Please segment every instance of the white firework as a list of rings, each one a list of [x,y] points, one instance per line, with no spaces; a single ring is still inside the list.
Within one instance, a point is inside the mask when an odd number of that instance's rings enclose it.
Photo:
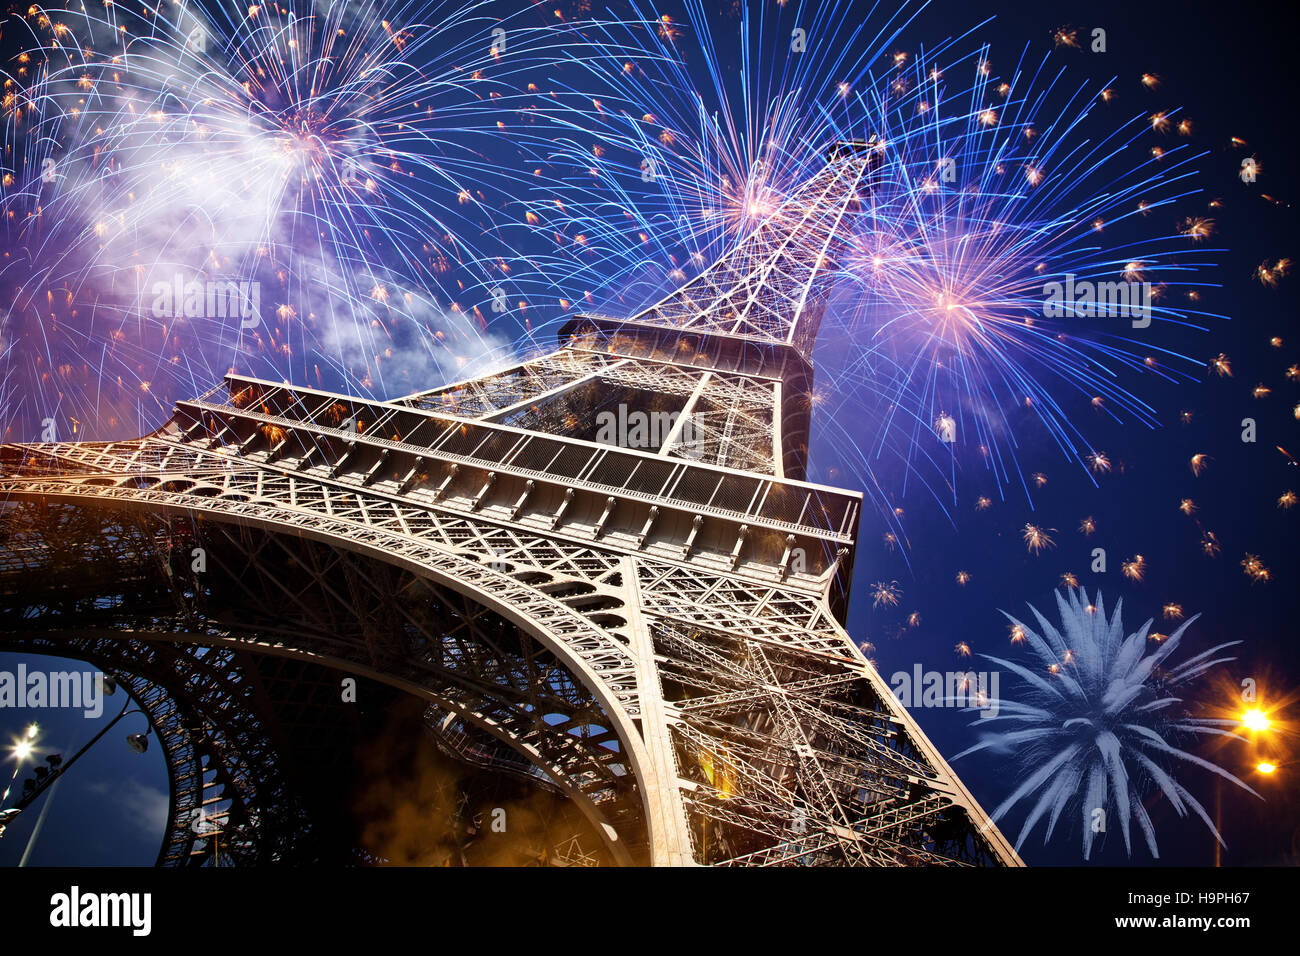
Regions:
[[[1179,740],[1206,735],[1232,736],[1230,720],[1191,716],[1183,696],[1184,685],[1231,658],[1217,655],[1240,640],[1219,644],[1175,665],[1171,660],[1195,614],[1148,654],[1149,620],[1137,631],[1125,637],[1121,618],[1122,600],[1108,620],[1100,590],[1092,603],[1080,588],[1056,595],[1062,629],[1055,628],[1036,608],[1029,606],[1039,626],[1037,631],[1006,614],[1037,658],[1037,668],[986,655],[982,655],[1022,678],[1028,689],[1021,701],[1000,700],[997,716],[978,721],[983,727],[1001,720],[1013,728],[987,735],[957,757],[985,750],[1013,753],[1023,773],[1020,784],[992,813],[997,820],[1022,801],[1034,801],[1018,836],[1017,850],[1041,819],[1048,818],[1044,842],[1050,839],[1063,814],[1077,813],[1082,825],[1083,859],[1089,859],[1099,812],[1119,821],[1127,852],[1132,853],[1130,826],[1135,820],[1153,857],[1159,857],[1154,827],[1143,801],[1153,794],[1163,795],[1181,817],[1193,811],[1223,843],[1206,810],[1174,776],[1175,767],[1185,764],[1199,766],[1258,796],[1255,791],[1225,769],[1176,745]]]

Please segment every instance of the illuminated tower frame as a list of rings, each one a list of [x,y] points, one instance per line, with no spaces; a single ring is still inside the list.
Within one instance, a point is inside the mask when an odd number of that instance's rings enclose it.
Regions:
[[[133,442],[6,445],[3,481],[7,550],[0,576],[6,647],[116,640],[154,649],[166,659],[204,646],[227,656],[268,656],[368,677],[426,701],[428,730],[448,753],[524,775],[576,802],[614,862],[663,864],[1020,865],[1017,855],[844,630],[862,495],[805,482],[814,342],[828,300],[832,271],[873,166],[874,144],[844,143],[775,213],[700,276],[629,319],[580,314],[563,328],[558,349],[492,374],[391,401],[374,401],[233,375],[206,396],[179,403],[166,427]],[[247,846],[284,829],[286,793],[264,782],[242,812]],[[598,427],[656,415],[672,424],[643,448]],[[282,709],[272,684],[257,713],[271,729]],[[173,788],[173,820],[185,820],[195,794]]]

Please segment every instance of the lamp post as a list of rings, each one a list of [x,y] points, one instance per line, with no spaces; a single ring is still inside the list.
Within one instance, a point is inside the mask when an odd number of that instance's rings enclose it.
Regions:
[[[1249,734],[1251,740],[1255,745],[1256,756],[1258,756],[1260,737],[1269,733],[1274,723],[1260,705],[1243,710],[1238,716],[1240,728]],[[1220,835],[1214,844],[1214,867],[1221,867],[1221,792],[1222,778],[1216,775],[1215,780],[1215,826]],[[1278,764],[1264,759],[1257,759],[1255,771],[1266,776],[1275,772]]]
[[[65,763],[58,754],[51,754],[46,758],[50,768],[38,767],[34,786],[23,794],[11,808],[0,811],[0,837],[8,825],[50,788],[96,743],[123,718],[133,713],[147,714],[139,708],[131,709],[132,700],[128,697],[119,713],[102,728]],[[127,746],[137,753],[145,753],[148,743],[147,737],[151,727],[147,727],[145,733],[127,735]],[[30,755],[32,742],[35,737],[35,725],[29,728],[27,739],[15,746],[15,753],[20,761]],[[39,831],[44,815],[44,810],[30,839],[24,855],[24,862],[31,849],[31,845]],[[116,682],[106,678],[105,684],[111,694],[115,690]],[[26,750],[20,751],[25,742]]]
[[[11,752],[16,764],[10,783],[0,798],[0,805],[8,799],[13,783],[22,767],[23,762],[31,757],[39,728],[36,723],[32,723],[26,729],[24,736],[15,741],[11,748]]]

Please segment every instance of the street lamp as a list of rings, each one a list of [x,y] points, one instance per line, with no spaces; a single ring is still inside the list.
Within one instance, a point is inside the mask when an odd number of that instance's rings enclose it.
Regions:
[[[60,755],[52,754],[46,759],[50,767],[38,766],[34,772],[34,777],[24,782],[24,793],[14,806],[0,814],[0,836],[3,835],[5,825],[9,824],[58,780],[97,742],[122,719],[132,713],[139,713],[149,717],[142,709],[131,709],[132,700],[128,697],[119,713],[100,730],[65,763]],[[16,743],[13,749],[20,762],[30,756],[37,729],[33,723],[28,729],[26,738]],[[126,742],[129,749],[136,753],[144,753],[148,745],[147,737],[151,729],[151,724],[145,732],[128,735]],[[116,682],[109,683],[110,679],[106,679],[106,686],[116,687]],[[14,775],[15,779],[18,771],[16,767]]]
[[[15,740],[10,749],[16,765],[9,785],[0,797],[0,804],[4,803],[8,798],[23,763],[32,757],[39,728],[36,723],[32,723],[27,728],[23,736]],[[10,818],[0,819],[0,833],[3,833],[3,824]]]

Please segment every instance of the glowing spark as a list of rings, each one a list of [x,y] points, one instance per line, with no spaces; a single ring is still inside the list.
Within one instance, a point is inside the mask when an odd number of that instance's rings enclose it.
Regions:
[[[1032,524],[1026,524],[1022,531],[1023,540],[1029,553],[1038,554],[1048,548],[1054,547],[1053,539],[1049,536],[1045,530]]]

